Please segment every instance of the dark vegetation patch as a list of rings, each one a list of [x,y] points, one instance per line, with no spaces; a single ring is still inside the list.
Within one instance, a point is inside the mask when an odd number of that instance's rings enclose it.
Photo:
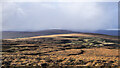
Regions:
[[[78,38],[80,37],[74,36],[61,36],[59,37],[66,38]]]
[[[40,47],[38,46],[31,46],[25,45],[27,46],[13,46],[16,47],[32,47],[30,48],[35,47]]]
[[[73,42],[70,40],[64,39],[62,40],[56,40],[52,43],[60,44],[64,44]]]
[[[42,55],[42,53],[26,53],[23,55]]]
[[[37,41],[31,40],[25,40],[23,41],[16,41],[17,43],[24,44],[34,44],[41,43],[41,41]]]
[[[68,56],[75,55],[79,55],[84,53],[84,51],[82,49],[80,53],[68,54]]]
[[[1,52],[10,52],[8,53],[12,52],[16,52],[13,50],[4,50]]]
[[[21,51],[30,51],[32,49],[20,49],[22,50],[18,50]]]
[[[6,45],[2,45],[2,49],[5,50],[3,49],[8,49],[12,47],[13,46]]]

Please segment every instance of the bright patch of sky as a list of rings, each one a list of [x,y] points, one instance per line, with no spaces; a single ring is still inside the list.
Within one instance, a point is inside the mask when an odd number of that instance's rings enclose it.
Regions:
[[[92,31],[104,29],[114,29],[118,28],[118,3],[116,2],[7,2],[3,3],[3,30],[6,31],[25,31],[38,30],[55,29],[64,29],[80,31],[81,29],[82,31],[85,30]]]

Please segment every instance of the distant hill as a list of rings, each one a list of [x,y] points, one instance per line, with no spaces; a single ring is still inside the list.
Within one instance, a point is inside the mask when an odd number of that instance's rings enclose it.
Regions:
[[[50,30],[36,31],[30,31],[32,32],[28,31],[30,32],[26,31],[3,31],[2,34],[2,39],[11,39],[18,38],[31,37],[36,36],[49,35],[61,34],[65,34],[78,33],[86,34],[99,35],[105,35],[118,36],[118,34],[119,36],[118,31],[108,30],[100,30],[93,32],[82,32],[78,31],[80,32],[75,31],[65,30],[56,29],[52,29]]]
[[[96,33],[109,35],[116,36],[120,36],[119,34],[120,32],[119,30],[99,30],[91,33]]]
[[[22,31],[3,31],[2,34],[2,39],[10,39],[17,38],[30,37],[36,36],[47,35],[61,34],[65,34],[76,33],[81,33],[79,32],[71,31],[67,30],[63,30],[53,29],[52,30],[48,30],[38,31],[34,32],[36,31],[32,32]]]

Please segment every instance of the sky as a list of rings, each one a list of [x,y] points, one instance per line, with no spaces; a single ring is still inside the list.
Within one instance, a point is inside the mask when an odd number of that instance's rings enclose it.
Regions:
[[[3,8],[2,17],[2,22],[3,20],[2,27],[3,31],[35,31],[51,29],[64,29],[78,31],[91,31],[102,30],[113,29],[117,29],[118,27],[118,3],[116,2],[4,2],[3,5],[2,10]]]

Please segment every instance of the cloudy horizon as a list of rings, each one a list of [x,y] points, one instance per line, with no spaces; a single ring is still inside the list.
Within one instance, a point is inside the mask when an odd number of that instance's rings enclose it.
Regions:
[[[62,3],[56,2],[24,2],[20,3],[16,2],[5,2],[3,5],[3,24],[2,29],[3,27],[3,31],[34,31],[39,30],[56,29],[78,30],[81,31],[79,30],[85,31],[83,30],[91,31],[107,29],[117,29],[118,27],[118,3],[116,2],[81,2],[77,3],[71,2],[60,2]]]

